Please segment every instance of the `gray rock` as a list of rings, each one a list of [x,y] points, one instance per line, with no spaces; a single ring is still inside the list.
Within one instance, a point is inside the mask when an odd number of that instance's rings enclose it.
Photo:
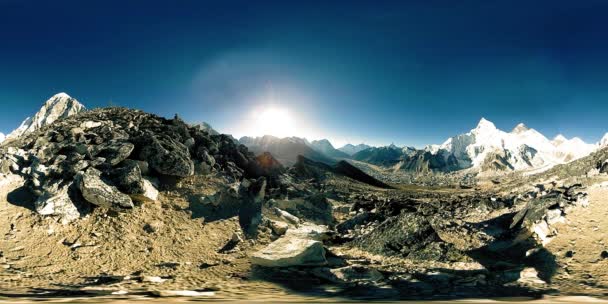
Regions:
[[[140,168],[137,163],[137,162],[129,160],[125,160],[123,164],[120,167],[113,169],[112,175],[114,176],[113,180],[120,191],[129,194],[143,194],[145,191],[144,186],[144,182]]]
[[[167,137],[158,138],[160,137],[149,135],[143,141],[147,143],[140,153],[140,158],[148,162],[151,168],[161,174],[182,177],[189,176],[194,174],[194,164],[190,157],[188,148],[179,142]]]
[[[110,165],[114,166],[118,164],[129,157],[135,147],[132,143],[118,140],[113,140],[95,147],[92,152],[92,156],[99,157],[103,157]]]
[[[133,208],[134,206],[131,198],[127,195],[121,192],[114,186],[109,185],[101,179],[101,172],[93,167],[86,170],[88,171],[78,173],[76,177],[77,184],[85,200],[94,205],[106,208],[115,208],[119,207],[124,208]]]

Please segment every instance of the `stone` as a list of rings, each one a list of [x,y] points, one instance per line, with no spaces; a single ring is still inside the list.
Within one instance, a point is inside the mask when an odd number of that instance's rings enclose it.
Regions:
[[[274,209],[273,207],[273,213],[274,211],[275,215],[284,220],[296,226],[301,222],[299,218],[293,215],[288,212],[275,207]]]
[[[373,268],[366,267],[360,266],[348,266],[335,269],[331,269],[326,267],[320,268],[316,268],[312,270],[312,274],[322,279],[335,283],[352,283],[368,281],[375,282],[382,280],[384,277],[379,271]]]
[[[127,195],[121,192],[114,186],[109,185],[101,179],[101,172],[93,167],[86,170],[88,171],[78,173],[76,177],[77,185],[86,201],[97,206],[105,208],[114,208],[118,207],[123,208],[133,208],[134,206],[131,198]]]
[[[194,175],[194,164],[190,156],[188,148],[179,142],[166,136],[159,137],[157,136],[150,135],[140,140],[146,143],[139,155],[141,160],[147,161],[151,168],[161,174],[172,176],[183,177]]]
[[[279,221],[270,220],[270,227],[275,234],[280,236],[284,235],[287,231],[289,227],[287,223]]]
[[[143,203],[148,202],[154,202],[158,200],[159,192],[154,186],[151,181],[144,177],[143,182],[143,193],[130,195],[131,198],[136,201],[139,202]]]
[[[92,152],[92,156],[98,157],[102,157],[113,167],[129,157],[135,147],[133,143],[117,140],[112,140],[95,147]]]
[[[293,236],[286,235],[256,253],[252,254],[251,259],[252,264],[267,267],[279,267],[302,266],[314,266],[325,265],[327,262],[325,255],[325,250],[321,242],[309,239],[304,239]]]
[[[144,186],[144,182],[140,168],[135,161],[125,160],[121,166],[113,169],[111,173],[113,177],[112,178],[116,185],[119,190],[127,194],[143,194],[145,191]]]
[[[41,196],[39,196],[35,203],[36,212],[43,215],[59,216],[64,224],[68,223],[79,218],[81,215],[76,204],[72,199],[70,192],[73,186],[73,182],[69,184],[63,185],[55,184],[45,190]]]
[[[538,271],[534,268],[530,267],[526,267],[519,273],[519,277],[518,282],[523,284],[538,285],[544,285],[547,283],[546,282],[539,278],[538,275]]]
[[[143,276],[141,279],[142,282],[153,283],[162,283],[167,280],[160,277],[156,276]]]

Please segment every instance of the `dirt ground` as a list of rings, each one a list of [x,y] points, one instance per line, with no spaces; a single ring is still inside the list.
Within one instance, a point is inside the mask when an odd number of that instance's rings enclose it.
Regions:
[[[577,207],[565,223],[558,226],[558,235],[545,247],[555,255],[559,268],[553,279],[552,283],[558,286],[561,291],[571,294],[592,294],[608,295],[608,183],[608,179],[600,180],[587,189],[589,196],[589,207]],[[599,185],[605,182],[603,186]]]
[[[341,301],[327,296],[335,286],[321,286],[318,295],[297,292],[298,287],[306,287],[311,283],[304,278],[295,278],[295,288],[258,279],[252,273],[260,272],[250,265],[249,255],[272,241],[269,234],[264,234],[256,241],[243,240],[234,248],[223,249],[240,229],[237,217],[228,215],[218,218],[207,218],[186,198],[193,193],[210,194],[220,188],[221,180],[193,178],[182,181],[169,191],[162,191],[159,202],[143,204],[128,212],[107,214],[99,209],[70,225],[63,225],[58,220],[37,215],[26,206],[8,202],[6,189],[15,189],[20,180],[4,180],[0,186],[0,291],[6,295],[22,296],[32,292],[40,294],[65,290],[70,301],[85,302],[86,298],[75,297],[69,290],[104,295],[96,300],[114,302],[126,291],[124,296],[153,291],[174,290],[188,290],[215,293],[214,299],[258,301],[280,300],[287,302],[303,302]],[[599,186],[606,178],[587,189],[589,196],[589,207],[575,207],[567,222],[558,226],[559,234],[546,247],[554,256],[558,267],[550,285],[564,295],[608,295],[608,253],[602,254],[607,248],[605,241],[608,224],[608,186]],[[423,265],[406,260],[377,257],[355,250],[336,247],[330,249],[336,254],[366,259],[380,268],[389,270],[394,266],[416,269],[432,268],[477,269],[482,266],[476,263],[453,265]],[[542,303],[591,301],[591,298],[548,297],[538,300]],[[0,303],[11,300],[0,298]]]

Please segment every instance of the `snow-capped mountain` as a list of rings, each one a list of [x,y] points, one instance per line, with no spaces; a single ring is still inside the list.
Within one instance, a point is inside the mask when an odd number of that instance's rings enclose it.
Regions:
[[[352,156],[358,152],[371,148],[371,146],[364,144],[353,145],[351,144],[347,144],[342,147],[337,149],[347,154]]]
[[[441,145],[427,147],[427,151],[435,155],[442,154],[445,161],[450,158],[455,161],[457,169],[473,168],[482,171],[509,171],[533,169],[549,168],[555,165],[565,163],[586,156],[597,149],[596,145],[588,144],[577,138],[568,139],[560,134],[552,141],[537,131],[522,124],[517,125],[510,133],[497,129],[492,122],[482,118],[476,128],[467,133],[450,138]]]
[[[26,118],[18,128],[6,136],[7,139],[12,139],[20,136],[24,134],[32,132],[52,123],[58,119],[67,117],[78,113],[86,109],[85,107],[76,100],[65,93],[59,93],[50,98],[33,117]]]
[[[0,132],[0,143],[2,143],[5,139],[6,136],[4,136],[6,135]]]
[[[598,144],[600,148],[608,147],[608,133],[606,133],[603,137]]]

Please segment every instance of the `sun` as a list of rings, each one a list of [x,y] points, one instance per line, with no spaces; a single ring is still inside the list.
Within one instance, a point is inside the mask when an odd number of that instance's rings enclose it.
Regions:
[[[284,137],[293,136],[296,130],[294,118],[288,110],[284,108],[268,107],[254,113],[254,119],[251,133],[257,135],[255,136],[271,135],[279,137]]]

